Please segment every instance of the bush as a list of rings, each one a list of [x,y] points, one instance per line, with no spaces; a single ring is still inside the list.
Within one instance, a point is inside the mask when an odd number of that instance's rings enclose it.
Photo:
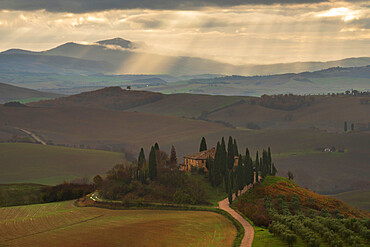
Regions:
[[[94,185],[88,184],[63,183],[55,186],[50,186],[43,189],[42,194],[42,198],[44,202],[52,202],[68,200],[76,199],[84,196],[94,191]]]

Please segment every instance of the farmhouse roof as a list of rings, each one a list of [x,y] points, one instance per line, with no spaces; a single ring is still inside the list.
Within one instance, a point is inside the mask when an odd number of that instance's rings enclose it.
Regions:
[[[211,157],[213,160],[215,157],[216,150],[214,146],[212,149],[207,150],[192,154],[184,156],[184,158],[199,160],[205,160],[209,157]]]

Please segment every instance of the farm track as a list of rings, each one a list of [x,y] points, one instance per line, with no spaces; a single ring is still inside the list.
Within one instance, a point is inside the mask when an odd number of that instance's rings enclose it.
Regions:
[[[27,130],[19,128],[19,130],[25,133],[30,136],[37,142],[41,143],[43,145],[47,145],[47,143],[40,138],[38,136],[31,132]]]

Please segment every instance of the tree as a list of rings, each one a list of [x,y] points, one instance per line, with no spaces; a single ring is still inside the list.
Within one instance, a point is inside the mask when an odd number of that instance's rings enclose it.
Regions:
[[[290,171],[288,171],[287,176],[288,174],[288,178],[289,180],[293,180],[294,178],[294,176],[292,172]]]
[[[138,157],[137,172],[137,179],[139,179],[142,172],[143,167],[146,162],[145,157],[144,151],[142,147],[141,149]]]
[[[93,179],[94,184],[96,188],[101,188],[101,187],[103,183],[103,179],[100,175],[96,175]]]
[[[232,191],[230,190],[229,189],[228,195],[228,199],[230,206],[232,203],[233,199],[232,195]]]
[[[229,170],[233,168],[235,160],[234,149],[234,145],[233,140],[231,136],[229,136],[228,145],[227,160],[228,168]]]
[[[239,156],[238,148],[237,143],[235,138],[234,141],[234,154],[235,156]]]
[[[218,186],[220,185],[222,181],[221,170],[222,163],[221,158],[221,145],[218,141],[217,145],[214,162],[213,161],[213,165],[210,166],[212,175],[212,185],[214,186]]]
[[[174,146],[171,147],[170,162],[171,168],[173,168],[177,166],[177,158],[176,151]]]
[[[141,148],[138,158],[138,170],[141,170],[146,160],[145,161],[145,156],[143,148]]]
[[[255,182],[257,183],[259,180],[258,174],[260,164],[259,166],[259,161],[258,150],[256,154],[255,169]]]
[[[277,170],[275,166],[273,162],[272,165],[272,170],[271,175],[274,176],[276,175],[277,171]]]
[[[269,146],[268,149],[268,174],[271,175],[272,173],[272,159],[271,150]]]
[[[347,122],[345,120],[344,125],[344,132],[347,132]]]
[[[199,152],[207,150],[207,146],[206,141],[204,137],[203,136],[201,140]]]
[[[243,170],[244,168],[242,160],[242,155],[239,155],[238,164],[238,166],[236,168],[236,179],[237,189],[241,191],[242,191],[245,185],[245,182],[243,180],[244,174]]]
[[[220,148],[220,169],[221,167],[220,171],[223,177],[225,176],[227,168],[227,157],[226,146],[225,141],[223,136],[222,138]]]
[[[351,126],[351,131],[354,131],[354,123],[352,123]]]
[[[149,176],[150,180],[154,180],[157,176],[157,171],[156,154],[156,150],[152,145],[151,150],[149,156]]]
[[[156,150],[160,150],[159,146],[160,145],[156,142],[154,146],[155,151]]]

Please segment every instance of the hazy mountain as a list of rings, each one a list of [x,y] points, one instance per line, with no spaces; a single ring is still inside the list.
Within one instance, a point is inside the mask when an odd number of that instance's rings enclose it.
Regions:
[[[111,45],[118,46],[122,48],[133,49],[139,48],[140,46],[139,44],[132,42],[131,41],[120,38],[113,38],[115,39],[104,40],[96,42],[97,43],[103,45]]]
[[[0,70],[2,73],[9,72],[23,72],[46,73],[69,74],[93,74],[99,72],[105,72],[114,71],[114,66],[104,61],[95,61],[75,58],[64,56],[52,56],[40,55],[37,53],[28,52],[21,50],[20,52],[15,50],[9,51],[0,54]]]
[[[30,89],[18,87],[2,83],[0,83],[0,103],[5,103],[10,101],[23,99],[30,98],[54,98],[62,96],[60,95],[51,93],[43,92],[38,91]]]
[[[60,64],[68,63],[63,57],[71,57],[77,59],[83,59],[85,65],[81,69],[77,66],[75,73],[80,73],[94,71],[98,73],[121,74],[167,74],[178,75],[213,74],[267,75],[319,70],[337,66],[346,67],[365,66],[370,64],[370,58],[366,57],[362,58],[350,58],[341,60],[325,62],[301,62],[281,64],[259,65],[234,65],[201,58],[181,56],[168,56],[150,53],[145,51],[145,46],[126,40],[119,38],[104,40],[91,44],[81,44],[70,42],[61,45],[52,49],[41,52],[34,52],[17,49],[8,50],[0,54],[23,55],[37,55],[41,56],[50,55],[60,57]],[[103,62],[104,67],[92,62],[91,67],[87,64],[86,60]],[[32,61],[28,61],[24,66],[28,72]],[[35,61],[36,66],[40,71],[44,64],[39,65],[39,61]],[[18,61],[17,68],[22,69],[22,63]],[[64,64],[61,68],[61,73],[65,73]],[[53,71],[59,71],[56,67]],[[4,65],[0,65],[1,70]],[[141,47],[140,50],[135,48]]]

